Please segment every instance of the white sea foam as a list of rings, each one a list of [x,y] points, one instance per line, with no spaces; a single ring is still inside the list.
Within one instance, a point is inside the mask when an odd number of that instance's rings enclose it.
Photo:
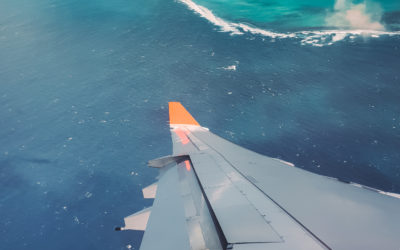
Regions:
[[[221,67],[225,70],[232,71],[236,71],[237,66],[235,65],[229,65],[231,66],[223,67]]]
[[[230,71],[236,71],[237,69],[238,64],[239,66],[239,61],[235,61],[235,64],[229,66],[223,67],[222,68],[222,69]],[[232,92],[228,92],[229,95],[229,93],[232,94]]]
[[[250,26],[242,23],[234,23],[233,25],[239,28],[245,32],[264,36],[274,38],[291,38],[296,37],[296,34],[294,33],[278,33]]]
[[[332,42],[334,42],[342,40],[346,38],[347,34],[343,33],[335,33],[332,37]]]
[[[354,39],[357,37],[366,37],[377,38],[381,36],[389,36],[400,35],[400,31],[391,32],[384,30],[383,25],[375,21],[377,14],[371,14],[366,12],[366,6],[362,4],[356,5],[348,4],[347,0],[337,0],[335,3],[334,12],[330,13],[327,18],[327,23],[339,27],[343,27],[343,29],[322,30],[312,31],[301,31],[284,33],[271,31],[248,25],[249,24],[231,22],[223,19],[217,16],[210,10],[202,6],[197,4],[191,0],[177,0],[185,5],[192,10],[218,27],[221,32],[227,32],[233,35],[237,35],[252,34],[270,38],[273,42],[275,38],[282,39],[289,38],[298,39],[302,45],[309,45],[319,47],[327,45],[332,45],[333,43],[347,39]],[[344,18],[343,26],[337,21]]]
[[[212,11],[202,6],[197,4],[190,0],[177,0],[188,6],[188,8],[194,11],[200,15],[201,16],[220,28],[222,32],[228,32],[232,34],[232,35],[239,34],[244,34],[238,30],[235,23],[232,23],[216,16],[212,13]]]

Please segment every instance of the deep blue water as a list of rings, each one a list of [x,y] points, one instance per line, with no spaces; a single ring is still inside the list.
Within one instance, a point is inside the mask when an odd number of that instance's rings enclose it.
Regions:
[[[0,235],[1,249],[125,249],[128,244],[138,250],[143,232],[114,232],[114,226],[124,225],[122,218],[152,204],[142,198],[141,189],[155,181],[157,171],[146,167],[147,160],[171,153],[167,101],[181,101],[200,123],[219,135],[254,151],[293,162],[296,166],[321,174],[337,177],[392,192],[400,193],[400,36],[357,36],[319,47],[301,44],[301,38],[273,39],[255,34],[231,35],[190,10],[183,3],[167,0],[128,1],[124,0],[57,1],[2,0],[0,4],[0,216]],[[397,10],[388,10],[382,15],[391,17],[391,30],[396,30]]]

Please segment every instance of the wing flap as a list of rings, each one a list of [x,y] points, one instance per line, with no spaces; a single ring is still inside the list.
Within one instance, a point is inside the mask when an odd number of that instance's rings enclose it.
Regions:
[[[209,208],[198,183],[189,161],[179,161],[174,164],[170,164],[160,169],[160,175],[151,214],[147,226],[140,249],[142,250],[165,249],[209,249],[222,250],[222,244],[215,224],[210,213]]]
[[[176,167],[171,167],[167,169],[164,169],[159,181],[156,197],[154,201],[151,215],[148,222],[147,228],[144,234],[140,250],[169,249],[190,249],[190,245],[189,238],[187,233],[186,224],[185,212],[181,195],[180,194],[179,179],[178,172]]]
[[[221,170],[219,165],[207,154],[191,154],[191,159],[196,173],[210,203],[228,243],[270,242],[282,242],[281,238],[273,229],[263,217],[246,198],[244,194],[237,189],[227,175]]]

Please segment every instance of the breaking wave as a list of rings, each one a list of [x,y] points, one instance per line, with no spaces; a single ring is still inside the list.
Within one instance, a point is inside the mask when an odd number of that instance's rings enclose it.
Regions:
[[[329,13],[326,19],[327,25],[333,25],[342,29],[331,29],[312,31],[280,32],[276,32],[263,29],[238,22],[238,23],[225,20],[217,16],[210,10],[203,6],[197,4],[191,0],[177,0],[199,15],[218,27],[221,32],[227,32],[233,35],[253,34],[274,39],[280,39],[291,38],[298,39],[302,45],[308,45],[320,47],[327,45],[331,45],[336,42],[346,39],[353,39],[360,37],[377,38],[383,36],[389,36],[400,35],[400,31],[386,31],[383,25],[376,21],[377,15],[367,13],[365,4],[360,4],[356,5],[349,3],[345,0],[337,0],[333,12]]]

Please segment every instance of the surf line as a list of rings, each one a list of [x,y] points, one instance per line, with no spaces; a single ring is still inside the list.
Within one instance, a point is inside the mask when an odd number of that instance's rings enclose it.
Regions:
[[[182,3],[190,9],[219,28],[221,32],[226,32],[232,35],[243,35],[247,33],[275,39],[295,38],[300,39],[300,43],[303,45],[310,45],[320,47],[327,45],[331,45],[336,42],[343,40],[347,38],[354,39],[359,36],[375,38],[385,35],[389,36],[400,35],[400,31],[394,31],[368,30],[364,29],[344,30],[339,29],[335,30],[304,31],[300,31],[288,33],[282,33],[270,31],[255,27],[242,23],[231,22],[217,16],[210,10],[203,6],[197,4],[191,0],[178,0],[176,1]]]

